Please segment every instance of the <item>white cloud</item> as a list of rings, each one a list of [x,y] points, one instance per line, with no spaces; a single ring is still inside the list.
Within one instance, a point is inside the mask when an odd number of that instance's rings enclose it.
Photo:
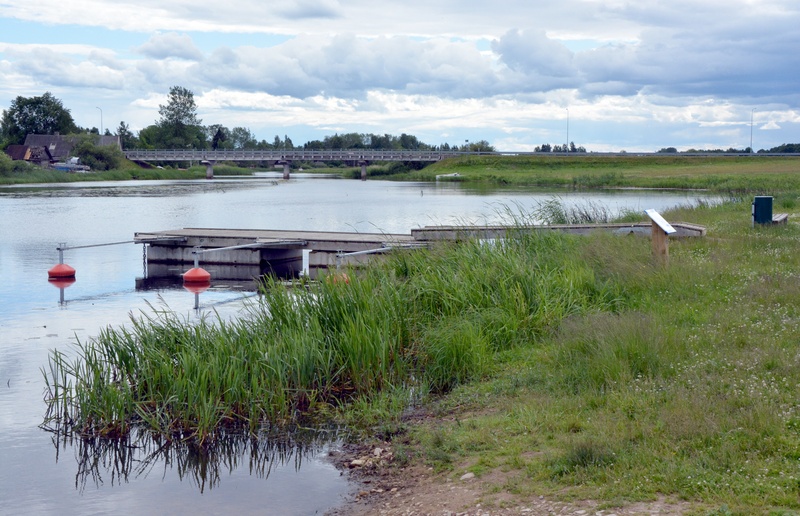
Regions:
[[[146,42],[137,49],[141,53],[151,58],[158,59],[175,58],[191,60],[199,60],[203,57],[201,52],[194,44],[191,37],[185,34],[169,33],[163,34],[155,34]]]
[[[37,95],[50,90],[88,118],[96,118],[96,97],[106,103],[104,109],[146,124],[157,118],[157,108],[171,85],[182,85],[195,92],[203,121],[275,132],[275,124],[314,132],[326,128],[367,128],[380,132],[421,132],[439,138],[484,132],[509,145],[531,146],[562,138],[567,107],[575,135],[602,147],[618,147],[602,138],[613,139],[631,149],[662,134],[665,140],[698,138],[696,142],[735,146],[746,135],[749,140],[751,108],[758,107],[759,127],[780,143],[796,138],[800,108],[800,30],[800,11],[794,0],[565,0],[557,3],[538,0],[499,0],[491,5],[476,0],[406,1],[399,5],[362,0],[286,0],[278,4],[242,0],[229,9],[207,0],[140,0],[134,4],[93,0],[38,0],[26,3],[0,3],[0,108],[17,95]],[[13,29],[18,19],[47,28],[48,40],[36,41]],[[652,147],[680,146],[682,141],[662,141]],[[60,30],[73,32],[59,38]],[[261,34],[285,36],[270,39]]]

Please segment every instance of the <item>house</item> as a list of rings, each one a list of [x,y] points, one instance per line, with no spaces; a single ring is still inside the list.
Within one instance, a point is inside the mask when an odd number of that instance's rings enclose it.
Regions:
[[[14,144],[8,146],[5,151],[13,160],[23,160],[45,167],[49,166],[54,160],[48,148],[49,147],[42,147],[23,145]]]
[[[72,151],[78,138],[74,136],[28,134],[23,145],[9,145],[5,151],[13,160],[24,160],[45,167],[51,167],[63,170],[76,171],[89,169],[79,164],[77,158],[72,158]],[[96,145],[103,146],[115,146],[121,150],[120,136],[105,135],[107,136],[94,135]]]
[[[30,147],[44,147],[48,149],[53,161],[64,162],[70,157],[76,140],[74,136],[27,134],[24,144]],[[100,146],[114,145],[121,150],[121,145],[119,136],[105,136],[95,135],[95,143]]]

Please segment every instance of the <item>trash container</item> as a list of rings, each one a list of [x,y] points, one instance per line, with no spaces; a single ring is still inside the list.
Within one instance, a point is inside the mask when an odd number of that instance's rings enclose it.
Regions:
[[[755,196],[752,207],[753,224],[771,224],[772,222],[773,196]]]

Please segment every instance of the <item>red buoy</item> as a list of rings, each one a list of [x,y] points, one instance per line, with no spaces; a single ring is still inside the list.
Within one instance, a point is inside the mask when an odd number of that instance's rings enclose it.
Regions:
[[[333,274],[326,277],[329,282],[333,284],[338,284],[340,283],[349,284],[350,280],[347,274],[343,272],[337,272]]]
[[[66,264],[60,263],[48,270],[48,276],[50,279],[57,278],[74,278],[76,272],[74,268]]]
[[[200,294],[204,292],[209,289],[211,285],[210,281],[205,283],[197,282],[188,282],[184,283],[184,289],[192,293],[196,294]]]
[[[72,277],[58,278],[51,278],[48,280],[50,284],[58,288],[63,289],[68,287],[76,282],[75,276]]]
[[[183,274],[183,279],[184,283],[210,283],[211,277],[210,273],[204,269],[199,267],[196,267],[189,270]]]

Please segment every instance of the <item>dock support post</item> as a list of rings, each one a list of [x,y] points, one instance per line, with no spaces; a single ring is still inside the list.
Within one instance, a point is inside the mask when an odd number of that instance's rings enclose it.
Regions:
[[[287,180],[290,179],[290,162],[286,160],[283,164],[283,179]]]
[[[207,165],[206,166],[206,179],[213,179],[214,175],[213,174],[213,169],[214,161],[210,160],[204,160],[199,163]]]

